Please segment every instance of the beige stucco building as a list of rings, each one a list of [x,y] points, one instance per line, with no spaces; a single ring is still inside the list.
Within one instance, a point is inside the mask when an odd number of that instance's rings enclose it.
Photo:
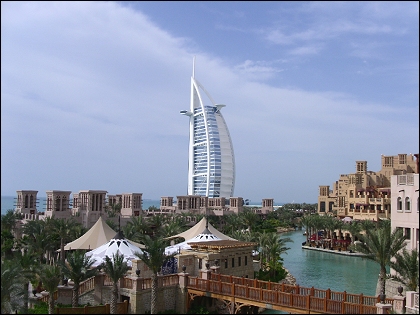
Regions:
[[[173,215],[180,214],[194,214],[214,215],[221,216],[229,214],[237,214],[244,211],[244,201],[242,197],[232,197],[227,199],[223,197],[212,198],[201,196],[192,195],[182,196],[177,196],[177,200],[175,203],[173,197],[166,196],[161,197],[160,208],[155,211],[149,212],[148,209],[143,210],[143,204],[142,193],[125,193],[112,195],[108,195],[106,190],[82,190],[72,195],[72,191],[50,190],[46,192],[47,195],[45,209],[45,213],[37,210],[38,197],[37,197],[38,191],[32,190],[18,190],[15,212],[22,214],[25,220],[31,220],[44,219],[45,217],[66,218],[73,218],[87,228],[91,228],[100,217],[111,219],[115,223],[124,226],[132,217],[141,216],[148,216],[158,214],[169,214]],[[274,211],[274,199],[262,199],[262,206],[252,209],[255,213],[264,214]],[[109,217],[108,213],[116,203],[121,205],[121,217]]]
[[[391,177],[394,175],[401,175],[418,173],[418,154],[399,154],[395,156],[381,156],[381,170],[377,172],[369,171],[367,165],[367,161],[356,161],[356,172],[351,174],[341,174],[339,178],[333,185],[332,189],[328,186],[319,186],[318,207],[318,213],[322,215],[328,213],[337,215],[341,220],[345,217],[350,217],[356,220],[362,220],[366,219],[376,221],[382,218],[390,218],[391,214]]]
[[[184,213],[199,214],[223,216],[229,214],[237,214],[244,211],[244,201],[242,197],[232,197],[228,200],[224,197],[219,197],[211,198],[203,196],[193,195],[187,195],[185,196],[177,196],[177,201],[175,204],[172,197],[161,197],[160,212],[165,213],[170,213],[179,214]],[[254,210],[256,213],[265,214],[274,211],[274,199],[262,199],[262,206]]]
[[[419,174],[408,174],[404,175],[396,175],[391,177],[391,209],[392,217],[391,222],[392,230],[398,228],[402,229],[407,239],[406,244],[406,249],[409,250],[415,249],[419,250]]]

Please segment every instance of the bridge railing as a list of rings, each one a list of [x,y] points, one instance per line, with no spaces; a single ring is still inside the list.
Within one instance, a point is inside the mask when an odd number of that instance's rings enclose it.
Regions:
[[[259,302],[266,303],[319,312],[337,313],[370,314],[376,314],[377,310],[376,303],[379,303],[379,297],[369,296],[365,296],[362,294],[350,294],[346,292],[336,292],[329,289],[325,290],[312,288],[301,287],[298,285],[291,285],[275,283],[253,279],[216,274],[211,274],[210,280],[194,277],[189,277],[189,287],[204,291],[243,298]],[[391,304],[393,303],[393,299],[387,298],[385,302]]]

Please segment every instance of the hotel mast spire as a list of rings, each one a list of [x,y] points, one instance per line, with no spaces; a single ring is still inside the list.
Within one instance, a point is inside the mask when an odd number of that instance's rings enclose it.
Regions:
[[[195,75],[195,55],[193,58],[193,69],[192,76],[194,79]]]

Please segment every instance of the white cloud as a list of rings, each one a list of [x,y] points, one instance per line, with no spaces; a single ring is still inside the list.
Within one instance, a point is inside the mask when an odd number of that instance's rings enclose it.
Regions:
[[[228,104],[223,113],[232,135],[237,163],[237,194],[245,197],[274,198],[280,202],[285,194],[297,200],[306,193],[313,202],[317,194],[317,185],[323,184],[323,174],[315,174],[306,179],[313,186],[302,188],[278,184],[285,178],[295,178],[295,172],[308,174],[316,164],[322,169],[331,159],[352,156],[352,150],[372,150],[369,146],[388,147],[390,143],[397,143],[396,153],[403,152],[409,144],[399,139],[399,134],[412,132],[417,127],[407,123],[396,132],[382,126],[397,123],[402,116],[410,116],[410,108],[395,109],[383,104],[364,101],[352,95],[334,91],[314,92],[265,84],[265,80],[276,77],[290,61],[278,54],[270,63],[261,58],[246,58],[242,64],[232,66],[212,52],[202,51],[199,44],[192,39],[176,37],[161,29],[142,13],[112,2],[12,2],[2,2],[2,80],[1,84],[2,194],[12,194],[19,189],[35,189],[41,192],[50,189],[62,189],[76,191],[83,189],[104,189],[114,193],[142,191],[144,198],[158,198],[164,195],[181,195],[186,193],[188,130],[188,121],[178,111],[188,108],[193,55],[196,55],[196,76],[217,102]],[[287,33],[272,31],[270,40],[289,45],[288,52],[295,55],[319,54],[325,47],[318,40],[334,34],[326,32],[317,38],[317,28]],[[364,142],[367,132],[375,130],[373,137],[385,137],[386,144]],[[328,168],[328,177],[332,182],[341,171]],[[255,187],[249,182],[266,182]],[[348,30],[355,26],[349,23]],[[311,163],[305,160],[310,155]]]

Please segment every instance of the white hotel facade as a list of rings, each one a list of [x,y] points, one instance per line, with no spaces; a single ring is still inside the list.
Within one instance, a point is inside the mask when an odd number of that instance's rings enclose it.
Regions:
[[[233,197],[235,181],[235,166],[234,153],[231,138],[225,121],[221,113],[221,109],[226,105],[216,104],[210,95],[200,83],[195,79],[194,74],[195,70],[193,65],[193,73],[191,79],[191,92],[190,109],[181,111],[180,113],[189,117],[189,152],[188,175],[188,195],[204,196],[211,198],[216,198],[221,197],[228,198]],[[208,100],[203,97],[207,96]]]

